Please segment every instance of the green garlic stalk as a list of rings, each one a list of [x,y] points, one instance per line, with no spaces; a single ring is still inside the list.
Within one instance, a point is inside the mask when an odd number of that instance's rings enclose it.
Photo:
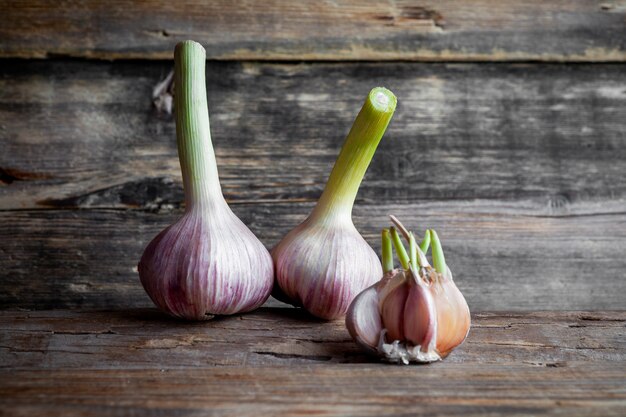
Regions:
[[[313,315],[326,319],[332,319],[344,316],[350,303],[357,294],[380,278],[383,270],[376,254],[354,227],[351,217],[354,202],[363,177],[396,108],[396,98],[389,90],[378,87],[369,93],[345,141],[322,195],[313,211],[305,221],[286,235],[272,251],[276,272],[276,283],[274,295],[278,298],[298,306],[302,306]]]

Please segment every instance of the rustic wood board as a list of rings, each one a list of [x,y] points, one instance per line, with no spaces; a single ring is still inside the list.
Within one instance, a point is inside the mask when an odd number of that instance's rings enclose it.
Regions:
[[[626,231],[626,140],[623,127],[626,116],[626,74],[619,65],[324,64],[244,64],[212,62],[207,69],[212,128],[224,192],[235,210],[269,248],[304,218],[319,195],[338,150],[365,93],[375,84],[387,85],[399,94],[400,107],[361,187],[355,209],[355,225],[378,251],[378,231],[387,224],[386,215],[393,212],[419,232],[430,226],[439,230],[458,280],[474,309],[611,309],[624,307]],[[49,308],[78,307],[116,308],[150,306],[137,280],[135,266],[144,246],[157,232],[182,214],[182,193],[172,117],[152,108],[152,87],[171,70],[171,63],[6,62],[0,71],[0,225],[0,307]]]
[[[321,322],[293,309],[263,309],[251,314],[198,323],[178,322],[152,309],[98,312],[88,311],[0,312],[0,404],[3,415],[133,416],[168,416],[321,415],[337,416],[428,415],[505,415],[622,416],[626,411],[626,312],[575,312],[481,313],[473,315],[473,325],[467,341],[443,362],[425,366],[401,366],[384,364],[361,353],[350,339],[341,321]]]
[[[439,230],[457,284],[466,295],[470,307],[476,310],[497,309],[531,310],[538,309],[571,309],[624,308],[626,285],[624,278],[624,243],[626,239],[626,215],[567,216],[563,217],[524,216],[504,213],[479,213],[480,207],[473,206],[471,212],[461,204],[439,205],[360,205],[355,211],[355,225],[378,252],[380,246],[377,229],[388,223],[386,215],[392,212],[403,218],[413,218],[409,223],[419,229],[429,225]],[[118,210],[0,211],[1,280],[0,305],[4,308],[120,308],[152,305],[139,282],[136,266],[145,245],[163,228],[177,219],[181,211],[165,214]],[[234,210],[269,247],[306,216],[312,205],[277,204],[233,205]]]
[[[440,232],[458,282],[474,309],[605,309],[624,308],[626,285],[623,255],[626,251],[626,138],[623,131],[626,118],[626,74],[621,65],[421,64],[278,64],[210,62],[207,70],[213,134],[224,193],[235,210],[269,248],[304,218],[319,195],[335,157],[366,92],[374,85],[387,85],[399,94],[399,109],[361,187],[355,208],[355,225],[378,251],[378,231],[387,224],[386,215],[393,212],[418,232],[432,226]],[[139,284],[135,267],[144,246],[156,233],[181,215],[182,192],[172,117],[152,108],[152,88],[169,72],[172,63],[5,61],[0,72],[0,308],[138,307],[151,305]]]
[[[212,133],[224,192],[231,203],[316,201],[342,143],[369,89],[382,84],[397,92],[399,107],[370,167],[358,196],[358,202],[399,204],[432,201],[491,201],[515,205],[518,214],[566,215],[623,212],[626,195],[626,140],[626,72],[622,65],[400,64],[269,64],[209,63],[207,70]],[[152,88],[171,70],[171,63],[116,63],[7,61],[0,70],[0,170],[0,209],[84,208],[151,209],[179,207],[182,197],[173,117],[159,113],[152,105]]]
[[[357,1],[353,0],[296,2],[289,0],[274,0],[259,2],[225,0],[206,2],[191,0],[173,2],[164,0],[139,2],[59,1],[32,0],[24,1],[0,0],[3,17],[0,21],[0,57],[20,57],[24,58],[62,56],[114,59],[142,58],[147,59],[170,58],[176,41],[192,38],[207,46],[209,58],[226,60],[412,60],[473,61],[626,61],[626,4],[621,0],[586,1],[538,0],[520,2],[515,0],[427,1],[396,0],[390,1]]]

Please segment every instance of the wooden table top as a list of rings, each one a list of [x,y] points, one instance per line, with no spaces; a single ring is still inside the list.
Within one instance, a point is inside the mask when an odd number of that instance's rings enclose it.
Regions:
[[[621,416],[626,414],[626,312],[589,312],[475,313],[468,340],[441,363],[405,366],[382,363],[363,354],[351,340],[341,321],[322,322],[292,308],[263,308],[254,313],[195,323],[176,321],[153,309],[105,311],[0,311],[0,403],[3,415],[63,416],[166,416],[322,415],[345,416],[418,415],[526,415]]]

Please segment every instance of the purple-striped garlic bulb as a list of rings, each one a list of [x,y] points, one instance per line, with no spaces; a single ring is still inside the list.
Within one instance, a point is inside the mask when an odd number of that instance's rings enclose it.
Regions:
[[[148,244],[138,265],[139,276],[146,291],[155,304],[164,311],[174,316],[191,320],[201,320],[210,318],[215,315],[225,315],[250,311],[262,305],[270,295],[273,283],[273,264],[270,254],[264,246],[230,209],[222,195],[214,152],[211,141],[205,81],[205,49],[199,44],[192,41],[178,43],[175,50],[176,122],[178,151],[184,185],[186,210],[182,218],[161,232]]]
[[[351,220],[352,209],[361,181],[396,108],[396,97],[387,89],[378,87],[371,90],[346,139],[322,195],[313,211],[305,221],[287,234],[272,251],[276,273],[274,296],[283,301],[302,307],[315,316],[329,320],[344,316],[351,302],[358,293],[379,279],[382,273],[380,262],[376,254],[355,228]]]
[[[411,362],[431,362],[441,360],[465,340],[470,328],[470,312],[465,299],[454,283],[450,270],[447,266],[438,236],[433,230],[428,230],[420,246],[416,244],[412,233],[407,232],[394,217],[393,219],[409,240],[409,254],[405,249],[395,228],[383,230],[383,267],[385,274],[381,280],[358,295],[351,305],[346,318],[346,326],[353,339],[366,350],[389,361],[407,364]],[[397,269],[393,268],[392,240],[403,268]],[[431,242],[434,268],[430,266],[424,254]]]

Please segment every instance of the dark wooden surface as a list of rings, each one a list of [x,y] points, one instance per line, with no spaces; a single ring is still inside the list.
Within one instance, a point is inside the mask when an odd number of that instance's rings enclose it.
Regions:
[[[64,56],[111,59],[128,58],[169,59],[176,42],[190,38],[198,40],[209,47],[208,56],[213,59],[242,60],[435,60],[452,61],[626,61],[626,7],[621,0],[550,0],[517,1],[513,0],[429,1],[394,0],[388,1],[310,1],[272,0],[259,3],[241,0],[199,1],[83,1],[22,1],[0,0],[3,17],[0,21],[0,57],[53,57]]]
[[[361,186],[355,208],[355,225],[378,251],[378,234],[392,212],[418,231],[432,226],[440,232],[456,277],[473,310],[616,309],[625,308],[626,196],[626,74],[622,65],[434,64],[402,63],[303,64],[211,63],[207,70],[213,136],[224,191],[233,208],[269,248],[306,216],[318,196],[361,101],[372,85],[385,85],[397,93],[400,106]],[[182,214],[182,193],[172,117],[153,108],[152,89],[169,72],[172,63],[55,61],[6,61],[0,70],[0,225],[0,306],[6,308],[149,307],[134,268],[143,248],[154,235]]]
[[[626,416],[626,36],[626,6],[623,1],[346,1],[133,1],[0,1],[0,416],[272,416],[495,415]],[[406,367],[386,365],[364,355],[350,339],[341,321],[322,323],[295,309],[266,307],[251,314],[198,323],[177,322],[154,310],[139,283],[135,266],[147,241],[184,212],[172,114],[154,105],[154,88],[170,73],[174,43],[191,37],[207,47],[207,79],[213,138],[224,192],[231,206],[269,248],[306,216],[319,196],[343,140],[368,90],[382,84],[398,95],[399,107],[361,187],[354,210],[354,224],[378,251],[378,233],[393,213],[414,229],[437,228],[456,279],[474,314],[469,339],[443,363]]]
[[[61,416],[166,415],[170,416],[325,415],[346,416],[419,415],[521,415],[620,416],[626,414],[626,312],[598,312],[476,313],[468,340],[443,362],[424,366],[400,366],[381,363],[362,354],[350,338],[341,321],[321,322],[293,309],[262,309],[254,313],[201,323],[184,323],[171,319],[152,309],[142,309],[101,312],[78,311],[0,312],[0,403],[2,415]]]

